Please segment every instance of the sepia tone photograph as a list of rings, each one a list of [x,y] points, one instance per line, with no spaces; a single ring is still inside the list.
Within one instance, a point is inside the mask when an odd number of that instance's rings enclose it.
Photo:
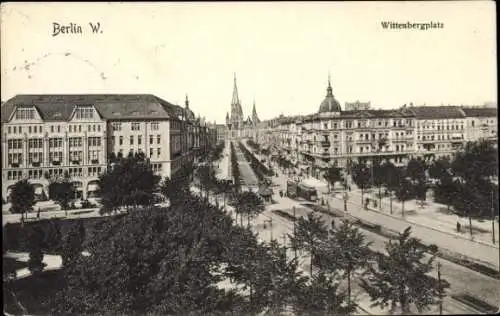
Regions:
[[[263,315],[468,315],[500,313],[500,233],[498,195],[498,123],[496,9],[493,1],[197,2],[10,2],[1,4],[1,145],[4,315]]]

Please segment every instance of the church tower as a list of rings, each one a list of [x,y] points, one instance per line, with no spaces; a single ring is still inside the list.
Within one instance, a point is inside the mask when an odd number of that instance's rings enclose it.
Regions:
[[[237,84],[236,80],[236,76],[234,73],[234,83],[232,99],[231,104],[231,115],[230,119],[231,129],[231,135],[233,138],[241,136],[241,130],[243,127],[243,113],[240,100],[238,94]]]
[[[253,124],[255,125],[260,122],[259,118],[258,117],[255,104],[255,99],[253,102],[252,119]]]

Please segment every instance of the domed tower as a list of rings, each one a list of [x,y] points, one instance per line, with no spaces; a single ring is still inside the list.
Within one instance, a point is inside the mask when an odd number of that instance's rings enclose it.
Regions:
[[[318,113],[319,112],[320,113],[341,112],[341,108],[339,103],[335,98],[333,95],[332,90],[330,79],[330,75],[329,74],[328,81],[327,94],[325,98],[320,105]]]

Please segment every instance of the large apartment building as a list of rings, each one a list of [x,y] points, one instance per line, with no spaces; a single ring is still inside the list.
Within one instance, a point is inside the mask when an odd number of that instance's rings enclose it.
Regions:
[[[35,187],[35,195],[48,195],[48,184],[59,177],[69,176],[74,183],[81,199],[98,195],[98,175],[105,171],[112,158],[142,152],[149,159],[154,171],[162,177],[171,177],[188,161],[193,161],[196,151],[205,148],[215,141],[215,132],[213,127],[196,118],[190,109],[187,97],[184,107],[172,104],[153,95],[139,94],[102,94],[86,95],[18,95],[5,102],[2,106],[2,197],[7,200],[12,185],[22,179],[28,179]]]
[[[342,110],[340,104],[333,95],[333,90],[329,79],[326,98],[321,102],[318,112],[308,115],[288,117],[283,116],[264,122],[259,129],[259,142],[263,144],[273,144],[302,169],[304,173],[320,178],[325,169],[331,166],[348,167],[351,162],[362,162],[371,163],[375,157],[393,162],[396,166],[404,166],[411,157],[420,157],[428,161],[444,156],[450,157],[466,142],[483,138],[491,140],[497,139],[497,109],[484,107],[469,108],[458,106],[405,106],[391,110],[375,110],[370,108],[370,103],[346,103],[350,110]]]

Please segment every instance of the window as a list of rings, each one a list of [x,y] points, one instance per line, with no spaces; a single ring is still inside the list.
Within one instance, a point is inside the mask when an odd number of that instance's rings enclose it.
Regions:
[[[139,131],[140,129],[140,123],[136,122],[132,122],[134,123],[131,123],[131,127],[132,131]]]
[[[138,145],[141,145],[142,143],[142,136],[140,135],[138,135]]]
[[[11,131],[11,126],[9,126],[8,128],[8,132],[10,135]]]
[[[58,125],[57,128],[57,132],[60,133],[61,131],[61,126]]]
[[[161,152],[161,148],[157,148],[157,157],[160,158]]]
[[[91,132],[91,125],[88,125],[88,132]]]
[[[58,148],[62,147],[62,138],[50,138],[49,141],[49,148]]]
[[[101,125],[97,125],[97,131],[100,132],[101,130]]]
[[[30,126],[29,125],[28,132],[29,133],[31,134],[32,132],[32,127]]]
[[[89,137],[88,140],[88,146],[91,147],[97,147],[101,146],[101,138],[99,137]]]
[[[115,131],[121,131],[121,127],[122,127],[120,122],[113,122],[112,125],[112,130]]]
[[[23,143],[22,139],[9,139],[8,142],[8,149],[22,149],[23,145]]]
[[[130,136],[130,145],[133,145],[134,143],[134,136]]]
[[[80,128],[78,128],[79,132],[82,132],[82,126],[81,125],[77,126]]]
[[[34,109],[30,108],[18,108],[16,111],[16,119],[19,120],[30,120],[35,118],[35,113]]]
[[[161,135],[157,135],[157,144],[160,144],[161,142]]]
[[[151,123],[151,130],[158,130],[159,128],[159,123]]]
[[[123,136],[119,136],[119,145],[123,145]]]
[[[20,153],[9,153],[8,156],[8,163],[9,165],[16,164],[22,164],[22,154]]]
[[[150,135],[149,138],[149,143],[152,145],[154,143],[154,139],[153,135]]]
[[[96,132],[96,125],[92,125],[92,128],[93,132]]]
[[[81,147],[82,145],[82,138],[80,137],[72,137],[74,138],[69,138],[69,146],[72,147]]]
[[[150,156],[150,159],[153,155],[153,148],[150,148],[149,158]]]
[[[43,140],[41,139],[29,139],[28,141],[28,145],[31,150],[31,148],[35,148],[42,149],[43,147]]]
[[[58,161],[62,161],[62,152],[58,151],[54,152],[49,152],[49,159],[51,162]]]
[[[92,150],[88,152],[89,162],[90,163],[94,164],[98,163],[98,162],[100,151],[96,150]]]
[[[83,153],[82,151],[70,151],[70,161],[74,162],[77,161],[79,162],[82,161]]]
[[[75,111],[75,118],[78,119],[92,119],[94,116],[94,112],[92,107],[78,107]]]

